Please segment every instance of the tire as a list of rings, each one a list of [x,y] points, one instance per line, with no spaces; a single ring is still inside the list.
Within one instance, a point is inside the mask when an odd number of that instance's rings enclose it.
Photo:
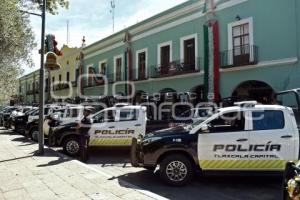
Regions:
[[[39,131],[37,127],[33,127],[35,128],[32,128],[29,135],[32,140],[36,142],[38,142],[38,139]]]
[[[173,154],[175,155],[170,155],[164,158],[160,163],[160,167],[159,172],[160,176],[163,180],[166,183],[173,186],[182,186],[188,183],[191,179],[194,173],[194,169],[192,164],[191,162],[186,156],[178,154]]]
[[[79,138],[77,137],[71,136],[73,137],[69,137],[64,140],[63,145],[63,151],[68,155],[74,157],[74,156],[78,156],[80,152],[80,147]]]

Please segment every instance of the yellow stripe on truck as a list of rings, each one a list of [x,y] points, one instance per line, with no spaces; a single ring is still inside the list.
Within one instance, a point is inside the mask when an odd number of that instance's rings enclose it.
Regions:
[[[287,162],[286,160],[202,160],[198,163],[200,163],[200,167],[203,169],[284,169],[285,166]]]
[[[107,146],[122,145],[126,145],[130,146],[132,141],[132,139],[130,138],[121,139],[117,138],[104,138],[102,139],[91,139],[89,144],[92,146]]]

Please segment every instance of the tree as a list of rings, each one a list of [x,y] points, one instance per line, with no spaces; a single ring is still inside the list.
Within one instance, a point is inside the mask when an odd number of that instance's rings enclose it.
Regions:
[[[21,65],[34,66],[31,58],[31,53],[36,45],[34,41],[34,36],[31,25],[30,27],[29,15],[21,11],[24,9],[32,11],[38,11],[41,7],[41,0],[1,0],[0,3],[0,99],[7,99],[13,94],[17,93],[16,89],[17,87],[17,82],[16,78],[23,73]],[[47,0],[47,11],[52,14],[56,14],[59,7],[68,7],[68,2],[64,0]]]
[[[48,12],[52,14],[57,14],[60,7],[64,8],[68,8],[69,4],[69,1],[67,0],[46,0],[46,8],[47,12]],[[43,0],[19,0],[21,5],[27,9],[40,10],[42,9],[42,4]]]

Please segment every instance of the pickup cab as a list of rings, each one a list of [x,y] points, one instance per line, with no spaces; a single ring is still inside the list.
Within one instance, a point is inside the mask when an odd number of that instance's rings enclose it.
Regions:
[[[159,165],[159,173],[162,179],[167,183],[173,185],[184,185],[192,178],[195,171],[209,172],[244,171],[271,171],[281,172],[284,168],[287,161],[299,159],[299,133],[296,122],[294,113],[291,108],[278,105],[257,105],[257,102],[243,102],[235,106],[218,109],[216,113],[204,121],[198,121],[189,126],[172,128],[154,132],[145,136],[141,136],[137,139],[133,138],[131,152],[131,162],[134,167],[142,167],[153,170]]]
[[[131,145],[132,138],[138,137],[140,135],[145,135],[146,129],[146,108],[141,106],[126,106],[118,107],[119,106],[105,109],[92,115],[92,119],[93,123],[90,125],[88,133],[90,136],[90,146],[126,146],[130,147]],[[54,145],[63,146],[64,151],[69,155],[74,156],[79,153],[79,132],[77,131],[80,125],[77,121],[72,123],[66,124],[51,128],[51,141],[54,141]]]

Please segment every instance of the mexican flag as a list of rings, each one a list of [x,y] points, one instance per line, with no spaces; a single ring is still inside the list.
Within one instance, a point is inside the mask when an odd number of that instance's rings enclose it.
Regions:
[[[218,101],[220,97],[219,96],[219,33],[218,22],[215,20],[209,20],[204,26],[204,76],[205,96],[208,101],[212,101],[214,102]]]

